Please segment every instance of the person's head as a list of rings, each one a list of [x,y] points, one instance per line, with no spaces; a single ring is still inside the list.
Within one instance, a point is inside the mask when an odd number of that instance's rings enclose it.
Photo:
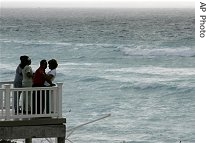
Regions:
[[[20,59],[21,63],[25,63],[29,57],[25,55],[21,56],[20,55]]]
[[[21,63],[20,64],[21,68],[24,68],[28,63],[28,59],[30,59],[28,56],[24,55],[19,57],[21,58],[20,59]]]
[[[49,70],[50,68],[52,70],[57,68],[58,64],[56,60],[54,59],[52,59],[48,61],[49,66]]]
[[[40,61],[40,67],[41,67],[45,69],[47,68],[47,61],[44,59]]]

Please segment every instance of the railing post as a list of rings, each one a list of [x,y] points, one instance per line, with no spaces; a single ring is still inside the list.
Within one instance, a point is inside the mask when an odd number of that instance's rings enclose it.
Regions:
[[[5,110],[6,115],[5,118],[6,120],[10,119],[10,95],[11,89],[10,91],[11,85],[12,84],[6,84],[4,85],[5,91],[5,108],[6,112]]]
[[[58,104],[57,109],[58,107],[58,113],[59,117],[62,117],[62,87],[63,83],[59,83],[61,82],[57,83],[58,89],[58,93],[57,91],[58,97]]]
[[[3,110],[3,105],[4,107],[3,102],[4,104],[3,99],[3,91],[1,89],[0,94],[0,110]],[[0,88],[3,88],[3,85],[0,84]]]

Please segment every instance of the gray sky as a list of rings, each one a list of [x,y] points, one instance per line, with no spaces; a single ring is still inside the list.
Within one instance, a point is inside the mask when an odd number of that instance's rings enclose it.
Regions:
[[[194,1],[192,0],[0,0],[1,4],[1,8],[50,8],[98,8],[194,8]]]

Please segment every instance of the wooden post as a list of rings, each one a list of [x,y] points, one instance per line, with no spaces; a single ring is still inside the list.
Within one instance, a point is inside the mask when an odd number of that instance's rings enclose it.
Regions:
[[[65,137],[58,137],[57,139],[57,143],[65,143]]]
[[[10,84],[6,84],[4,85],[5,89],[5,104],[6,114],[5,119],[8,120],[10,119],[10,95],[11,89],[10,91],[11,85]]]
[[[32,143],[32,138],[26,138],[25,141],[25,143]]]
[[[62,87],[63,83],[57,83],[58,87],[58,107],[57,105],[58,113],[59,117],[62,117]]]
[[[3,107],[3,92],[4,91],[0,90],[0,108],[2,111]],[[0,82],[0,86],[1,90],[3,88],[3,84],[2,86]]]
[[[55,87],[51,87],[53,88],[53,92],[51,92],[51,96],[49,97],[50,109],[50,115],[51,113],[56,114],[54,113],[58,114],[58,110],[55,108],[57,108],[57,104],[58,100],[57,102],[58,91],[57,93],[58,87],[57,86],[53,86]]]

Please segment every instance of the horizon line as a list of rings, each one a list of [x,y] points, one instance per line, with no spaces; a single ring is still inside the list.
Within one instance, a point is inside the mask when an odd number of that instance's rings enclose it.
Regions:
[[[184,1],[176,0],[167,1],[165,0],[150,0],[146,1],[144,0],[140,1],[136,0],[112,0],[114,1],[108,0],[103,0],[99,1],[87,0],[86,1],[78,0],[79,1],[73,0],[65,1],[61,0],[60,2],[58,1],[48,1],[50,0],[43,1],[37,0],[38,1],[33,0],[27,1],[20,0],[22,1],[17,1],[11,0],[13,1],[7,0],[9,1],[4,0],[0,0],[1,2],[1,8],[49,8],[195,8],[195,3],[194,1],[190,1],[182,0]]]

